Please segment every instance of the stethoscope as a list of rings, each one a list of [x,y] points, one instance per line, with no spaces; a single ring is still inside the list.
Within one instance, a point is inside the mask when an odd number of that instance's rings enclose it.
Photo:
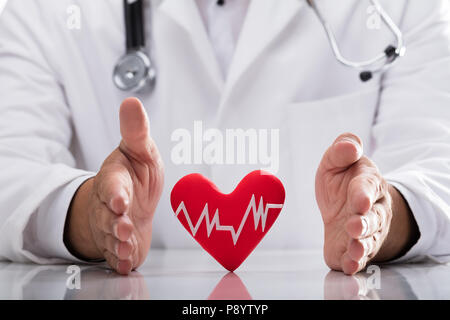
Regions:
[[[138,92],[152,90],[155,85],[156,75],[156,71],[151,59],[145,48],[145,31],[143,0],[124,0],[124,9],[126,36],[126,53],[119,60],[114,68],[113,77],[114,82],[118,89],[125,91]],[[329,24],[320,11],[314,0],[306,0],[309,5],[313,10],[322,24],[335,57],[339,62],[345,66],[359,70],[359,76],[362,82],[370,81],[375,73],[379,73],[383,72],[393,65],[397,58],[401,57],[405,54],[406,48],[403,42],[403,36],[401,31],[385,11],[377,0],[369,0],[383,21],[395,36],[396,40],[396,45],[388,45],[385,50],[373,58],[365,61],[352,61],[344,57],[341,53],[335,36]],[[217,0],[217,5],[224,5],[226,0]]]
[[[143,0],[124,0],[124,8],[126,39],[126,53],[119,60],[115,66],[113,74],[113,80],[117,88],[124,91],[139,92],[146,90],[150,90],[154,87],[156,78],[156,70],[149,55],[145,50],[145,28]]]

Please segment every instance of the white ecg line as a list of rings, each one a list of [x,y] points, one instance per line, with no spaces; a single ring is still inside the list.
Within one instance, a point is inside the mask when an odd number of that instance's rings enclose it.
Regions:
[[[220,225],[219,212],[219,208],[216,209],[213,219],[210,222],[209,217],[208,204],[207,202],[195,226],[193,224],[183,201],[179,205],[175,213],[176,217],[182,210],[188,223],[193,236],[195,236],[204,218],[206,220],[207,236],[209,238],[214,225],[217,231],[230,231],[234,245],[236,245],[244,225],[252,209],[255,229],[255,232],[261,219],[262,231],[264,232],[267,217],[269,209],[281,209],[284,204],[276,204],[268,203],[263,211],[264,204],[263,203],[263,197],[261,196],[258,207],[256,205],[255,195],[253,194],[242,220],[237,231],[235,231],[233,226],[225,226]]]

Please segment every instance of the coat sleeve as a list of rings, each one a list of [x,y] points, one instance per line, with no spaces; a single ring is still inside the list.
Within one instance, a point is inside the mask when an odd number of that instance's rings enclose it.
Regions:
[[[69,150],[72,138],[71,112],[65,100],[64,91],[51,60],[45,53],[44,47],[53,45],[50,30],[43,24],[46,18],[36,1],[15,0],[7,2],[5,9],[0,15],[0,260],[8,260],[21,262],[52,263],[74,259],[63,245],[63,233],[66,214],[74,193],[81,183],[94,174],[89,172],[75,169],[75,160]]]
[[[404,261],[429,256],[439,260],[450,261],[450,19],[449,2],[445,0],[433,1],[410,0],[406,2],[404,13],[400,26],[404,33],[407,55],[385,74],[382,80],[382,89],[379,109],[373,129],[373,135],[375,146],[372,157],[388,181],[401,192],[412,210],[420,231],[420,239],[407,254],[399,260]]]

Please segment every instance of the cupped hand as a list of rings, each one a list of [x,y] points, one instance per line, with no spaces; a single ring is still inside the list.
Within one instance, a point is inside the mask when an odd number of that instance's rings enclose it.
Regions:
[[[157,148],[149,133],[149,122],[145,111],[140,101],[134,98],[128,98],[122,104],[120,110],[120,128],[122,140],[118,148],[113,151],[106,159],[97,175],[83,184],[77,192],[73,200],[65,233],[65,243],[75,254],[84,259],[105,259],[110,266],[119,273],[126,274],[143,263],[150,248],[153,216],[162,192],[164,176],[163,164]]]
[[[361,270],[380,253],[380,248],[389,247],[389,242],[384,245],[389,233],[393,214],[392,198],[391,194],[397,191],[384,180],[377,167],[370,159],[363,155],[363,147],[360,138],[355,135],[349,133],[339,136],[324,154],[316,175],[316,198],[323,218],[325,235],[324,244],[324,260],[331,269],[342,271],[347,274],[353,274]],[[387,257],[380,257],[384,260]]]

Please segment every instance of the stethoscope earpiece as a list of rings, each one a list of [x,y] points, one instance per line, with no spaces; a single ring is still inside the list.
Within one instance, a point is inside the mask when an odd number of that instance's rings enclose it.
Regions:
[[[404,52],[400,51],[395,47],[391,45],[389,45],[384,51],[386,58],[386,60],[389,65],[393,64],[396,59],[404,54]],[[364,71],[360,73],[360,78],[362,82],[366,82],[372,79],[373,77],[373,71]],[[386,67],[386,66],[382,69],[383,71]],[[378,72],[380,71],[375,71]]]
[[[373,73],[370,71],[364,71],[360,73],[360,78],[362,82],[366,82],[372,79],[373,77]]]

